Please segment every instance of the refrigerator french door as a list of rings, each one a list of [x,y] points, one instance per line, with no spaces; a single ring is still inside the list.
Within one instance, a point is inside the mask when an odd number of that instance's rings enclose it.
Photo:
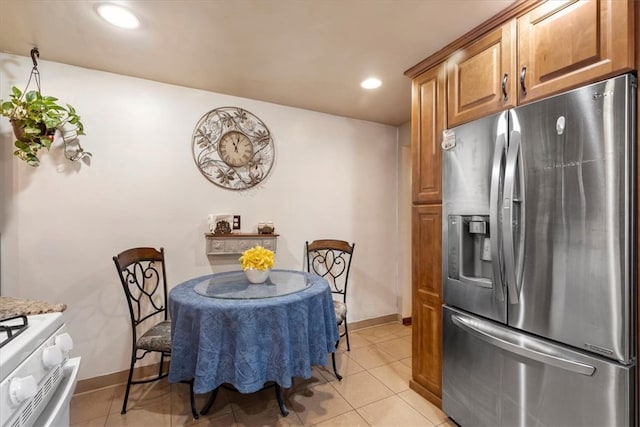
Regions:
[[[636,78],[628,74],[449,129],[443,139],[443,410],[461,425],[632,425],[636,424],[636,309],[635,216]]]

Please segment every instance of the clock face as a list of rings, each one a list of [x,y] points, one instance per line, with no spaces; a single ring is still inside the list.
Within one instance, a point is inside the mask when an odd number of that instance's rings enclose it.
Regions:
[[[234,190],[246,190],[259,184],[267,177],[273,166],[275,155],[274,143],[269,130],[263,122],[251,113],[241,108],[233,107],[222,107],[213,110],[204,115],[197,124],[192,137],[192,147],[194,159],[199,170],[209,181],[223,188]]]
[[[218,150],[221,158],[224,162],[233,167],[238,167],[246,165],[253,156],[253,146],[249,138],[241,132],[235,131],[230,131],[222,136],[218,144]]]

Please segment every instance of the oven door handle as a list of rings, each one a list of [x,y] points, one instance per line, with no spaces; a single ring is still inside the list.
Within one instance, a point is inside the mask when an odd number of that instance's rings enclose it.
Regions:
[[[63,378],[55,391],[53,396],[35,422],[34,425],[45,427],[57,427],[63,424],[63,422],[69,416],[68,412],[71,399],[77,383],[78,376],[81,358],[77,357],[68,360],[62,367],[62,374]]]

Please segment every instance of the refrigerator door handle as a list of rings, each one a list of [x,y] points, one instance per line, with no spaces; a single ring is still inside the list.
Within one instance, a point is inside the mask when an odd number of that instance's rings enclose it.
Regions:
[[[592,376],[595,372],[595,367],[587,364],[549,353],[544,351],[540,344],[537,344],[535,349],[526,346],[526,342],[527,338],[522,336],[522,334],[518,334],[492,327],[489,323],[487,328],[478,322],[458,315],[453,315],[451,318],[454,324],[473,336],[501,349],[528,359],[534,360],[544,364],[587,376]]]
[[[499,119],[498,132],[495,144],[491,176],[490,199],[490,240],[493,274],[493,281],[498,301],[503,302],[505,298],[503,275],[503,264],[501,242],[499,214],[502,197],[501,190],[504,177],[504,169],[503,165],[505,161],[507,123],[506,114],[502,114]]]
[[[502,228],[504,258],[505,278],[509,295],[509,300],[511,304],[519,304],[519,284],[518,278],[521,276],[517,273],[522,270],[523,256],[523,250],[522,246],[524,239],[518,238],[519,247],[517,252],[518,258],[518,265],[516,265],[516,250],[514,236],[515,219],[514,208],[515,203],[520,205],[519,212],[521,215],[518,228],[523,232],[524,223],[522,215],[524,214],[524,191],[519,191],[522,197],[518,198],[516,194],[516,178],[521,186],[523,184],[522,174],[516,177],[518,161],[521,154],[520,144],[521,140],[520,132],[514,130],[511,134],[505,170],[504,196],[502,210],[503,215]],[[520,165],[520,170],[522,173],[522,165]]]

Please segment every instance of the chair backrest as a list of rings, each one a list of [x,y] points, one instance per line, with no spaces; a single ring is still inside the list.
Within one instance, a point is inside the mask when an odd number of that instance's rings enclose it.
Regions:
[[[342,299],[346,304],[347,287],[351,262],[355,245],[342,240],[325,239],[323,240],[315,240],[310,243],[306,241],[307,271],[322,276],[329,282],[332,293],[342,295]]]
[[[127,300],[133,328],[135,335],[137,326],[146,320],[162,313],[163,320],[167,320],[167,293],[166,274],[164,256],[164,249],[157,250],[154,248],[140,247],[126,250],[113,257]]]

